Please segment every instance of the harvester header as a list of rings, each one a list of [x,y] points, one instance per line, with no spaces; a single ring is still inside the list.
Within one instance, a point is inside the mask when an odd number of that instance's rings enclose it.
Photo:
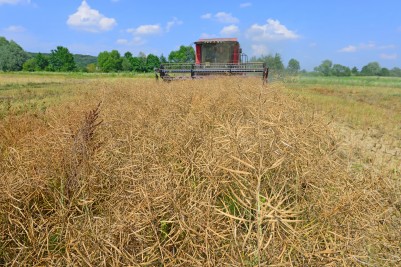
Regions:
[[[164,81],[169,81],[177,79],[191,79],[202,78],[214,75],[248,75],[252,73],[261,73],[263,81],[267,83],[268,73],[268,69],[264,62],[248,62],[248,57],[243,53],[237,38],[214,38],[210,39],[200,39],[194,43],[195,45],[195,63],[166,63],[161,65],[160,68],[156,69],[156,78],[158,78],[158,74]]]

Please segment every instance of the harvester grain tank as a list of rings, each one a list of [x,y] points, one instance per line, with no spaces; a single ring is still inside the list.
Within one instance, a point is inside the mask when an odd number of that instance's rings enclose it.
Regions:
[[[156,69],[156,78],[158,78],[158,74],[164,81],[169,81],[177,79],[195,79],[215,75],[242,75],[244,76],[253,73],[261,75],[264,82],[267,82],[268,74],[268,69],[264,62],[248,62],[247,56],[243,53],[237,38],[215,38],[211,39],[200,39],[194,43],[195,45],[195,63],[166,63],[161,65],[160,68]]]

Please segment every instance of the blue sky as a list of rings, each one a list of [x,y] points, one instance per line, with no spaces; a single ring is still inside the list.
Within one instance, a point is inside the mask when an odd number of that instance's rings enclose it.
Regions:
[[[48,52],[60,45],[66,47],[73,53],[96,55],[100,52],[116,49],[123,53],[129,51],[136,55],[140,52],[167,55],[181,45],[191,45],[200,38],[227,37],[237,37],[245,53],[250,57],[271,54],[280,53],[285,64],[293,57],[301,63],[301,68],[311,70],[325,59],[351,67],[355,66],[360,68],[370,62],[376,61],[386,68],[401,67],[401,0],[336,0],[332,1],[306,0],[302,1],[278,0],[223,0],[205,1],[116,0],[0,0],[0,35],[17,42],[28,52]]]

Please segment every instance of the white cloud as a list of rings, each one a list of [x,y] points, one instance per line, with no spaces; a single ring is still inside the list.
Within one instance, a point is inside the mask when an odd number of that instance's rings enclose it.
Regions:
[[[355,52],[357,51],[357,47],[353,45],[349,45],[349,46],[343,48],[339,50],[339,52],[343,52],[350,53]]]
[[[221,35],[226,36],[231,36],[235,35],[239,33],[239,29],[238,26],[234,25],[231,25],[227,26],[223,27],[223,28],[220,32]]]
[[[240,6],[240,8],[244,8],[252,6],[252,3],[248,2],[244,2],[246,3],[241,3]]]
[[[248,29],[247,34],[248,38],[254,41],[275,41],[284,40],[297,39],[301,37],[295,33],[288,29],[285,25],[281,24],[278,20],[268,19],[266,24],[262,25],[254,24]]]
[[[267,55],[269,52],[268,47],[266,45],[260,44],[255,44],[251,46],[252,50],[252,55],[255,56]]]
[[[172,27],[180,25],[184,24],[182,23],[184,22],[175,17],[173,17],[173,19],[171,21],[167,22],[166,29],[167,33],[168,32],[170,31]]]
[[[374,49],[376,48],[376,45],[372,42],[370,42],[366,44],[363,43],[358,46],[359,49],[367,49],[365,50]]]
[[[231,15],[233,14],[223,12],[219,12],[215,14],[214,17],[218,22],[225,23],[232,23],[234,24],[239,22],[239,19],[233,16]]]
[[[380,58],[382,59],[389,60],[394,60],[398,58],[398,55],[396,54],[380,54]]]
[[[69,16],[67,23],[70,27],[85,31],[92,32],[98,32],[111,30],[115,26],[117,25],[115,18],[110,18],[106,17],[97,10],[91,9],[85,0],[83,0],[76,13]]]
[[[135,36],[155,35],[164,33],[170,31],[172,27],[180,25],[184,24],[182,23],[184,22],[175,17],[173,17],[171,21],[168,21],[165,28],[164,28],[158,24],[153,24],[141,25],[136,28],[132,28],[125,30],[129,33],[131,33]]]
[[[0,5],[5,4],[14,4],[12,5],[21,4],[28,4],[32,1],[28,0],[0,0]]]
[[[370,42],[368,43],[362,43],[358,45],[349,45],[339,50],[339,52],[343,52],[347,53],[356,52],[364,50],[384,50],[395,49],[396,47],[397,46],[393,44],[377,46],[374,42]]]
[[[115,42],[118,44],[123,45],[128,45],[129,43],[130,42],[126,39],[119,39]]]
[[[18,33],[25,32],[26,29],[24,27],[15,25],[12,25],[4,29],[5,31],[13,33]]]
[[[135,35],[151,35],[160,34],[162,31],[162,29],[160,25],[158,24],[155,24],[151,25],[140,25],[140,26],[136,28],[128,29],[127,32],[132,33]]]
[[[239,23],[239,19],[235,17],[230,13],[223,12],[219,12],[215,14],[207,13],[201,16],[202,19],[212,19],[220,23],[229,24],[235,24]]]
[[[119,39],[115,42],[120,45],[131,46],[139,46],[145,44],[146,42],[142,37],[138,36],[133,36],[135,37],[131,40],[123,39]]]
[[[208,13],[204,14],[200,17],[203,19],[211,19],[212,18],[212,14],[211,13]]]
[[[115,43],[122,45],[137,46],[145,44],[147,42],[146,37],[147,36],[161,35],[165,33],[168,33],[172,28],[173,27],[183,24],[183,22],[174,16],[171,20],[167,22],[165,27],[163,27],[159,24],[151,24],[141,25],[135,28],[131,28],[126,30],[126,32],[131,33],[133,37],[132,36],[133,40],[122,39],[118,39]]]
[[[392,44],[388,45],[384,45],[376,47],[381,50],[394,49],[397,47],[396,45]]]

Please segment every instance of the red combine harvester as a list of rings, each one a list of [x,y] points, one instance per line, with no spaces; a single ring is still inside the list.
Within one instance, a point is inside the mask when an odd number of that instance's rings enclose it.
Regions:
[[[264,62],[248,62],[247,56],[243,53],[237,38],[215,38],[213,39],[201,39],[195,42],[196,51],[195,58],[195,63],[168,63],[162,64],[159,68],[155,70],[157,79],[159,76],[165,81],[169,81],[179,79],[195,79],[213,75],[248,75],[252,73],[260,73],[264,83],[267,82],[268,74],[268,69]]]

